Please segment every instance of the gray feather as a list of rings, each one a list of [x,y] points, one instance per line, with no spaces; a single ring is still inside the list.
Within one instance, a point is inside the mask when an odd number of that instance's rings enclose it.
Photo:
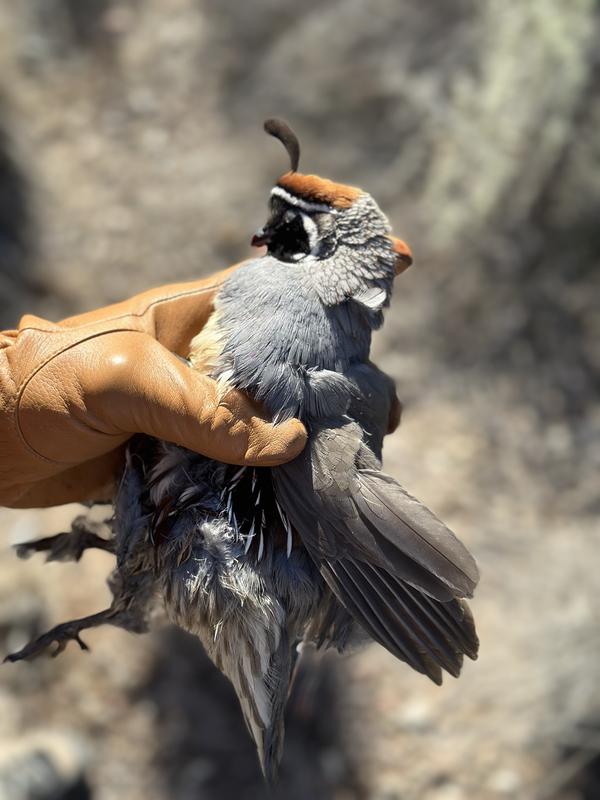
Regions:
[[[313,429],[310,442],[303,454],[292,463],[273,469],[274,479],[282,506],[302,536],[305,544],[316,559],[337,559],[347,554],[395,570],[397,575],[441,599],[457,596],[470,596],[478,579],[478,572],[474,561],[464,546],[444,524],[424,506],[403,490],[393,479],[381,472],[359,469],[355,465],[361,442],[361,432],[356,424],[349,422],[336,428]],[[448,588],[448,593],[439,584]]]

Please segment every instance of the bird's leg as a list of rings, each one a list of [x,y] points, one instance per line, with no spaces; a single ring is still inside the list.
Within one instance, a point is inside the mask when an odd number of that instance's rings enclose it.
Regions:
[[[46,561],[79,561],[85,549],[95,548],[114,553],[114,541],[98,535],[98,531],[107,526],[106,522],[99,523],[88,519],[85,515],[81,515],[72,520],[71,531],[19,544],[15,546],[18,558],[29,558],[34,552],[47,552]]]
[[[38,657],[56,643],[56,647],[52,654],[53,658],[63,652],[69,640],[76,641],[82,650],[90,650],[80,637],[81,631],[107,624],[135,633],[142,633],[148,630],[148,613],[150,609],[153,591],[153,583],[144,575],[130,577],[125,585],[116,575],[109,582],[109,586],[114,596],[111,606],[103,611],[58,625],[28,644],[19,651],[8,655],[3,661],[13,662]]]
[[[110,607],[103,611],[58,625],[28,644],[19,651],[8,655],[3,661],[10,662],[36,658],[56,643],[56,649],[50,654],[54,657],[64,651],[69,641],[76,641],[82,650],[90,650],[79,634],[84,630],[107,624],[135,633],[146,633],[149,628],[149,615],[153,607],[154,583],[149,573],[141,573],[133,575],[123,575],[116,569],[109,580],[109,587],[113,595],[113,601]]]
[[[20,650],[5,657],[4,662],[13,662],[35,658],[43,653],[56,643],[56,647],[51,655],[55,657],[64,651],[68,642],[72,640],[77,642],[82,650],[89,650],[89,648],[81,638],[80,634],[83,630],[99,626],[106,623],[118,625],[117,618],[120,611],[111,607],[103,611],[80,619],[67,622],[57,626],[28,644]]]

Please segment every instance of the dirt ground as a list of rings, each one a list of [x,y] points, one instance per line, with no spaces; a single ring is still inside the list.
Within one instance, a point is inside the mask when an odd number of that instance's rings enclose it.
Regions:
[[[285,165],[282,150],[261,133],[264,116],[286,117],[301,135],[303,169],[362,186],[372,193],[416,254],[416,264],[397,281],[394,302],[375,344],[375,361],[395,377],[405,408],[403,424],[384,447],[385,468],[444,519],[472,549],[483,575],[472,605],[481,638],[481,658],[439,689],[374,645],[351,658],[308,658],[290,704],[287,741],[280,786],[270,797],[297,800],[597,800],[600,796],[600,528],[598,524],[600,297],[600,75],[597,56],[600,10],[588,0],[562,4],[541,0],[513,6],[490,0],[284,2],[217,0],[0,0],[0,325],[11,328],[25,311],[55,318],[113,301],[161,282],[200,276],[250,254],[249,237],[264,221],[268,189]],[[140,638],[107,628],[89,633],[90,654],[71,646],[60,658],[0,668],[0,800],[256,800],[267,797],[233,691],[206,659],[195,639],[169,627]],[[105,607],[111,559],[105,554],[87,553],[78,565],[17,560],[11,544],[67,528],[79,506],[41,511],[0,511],[0,653],[8,653],[53,624]]]

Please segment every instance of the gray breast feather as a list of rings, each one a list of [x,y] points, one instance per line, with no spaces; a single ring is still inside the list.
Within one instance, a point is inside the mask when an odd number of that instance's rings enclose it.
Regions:
[[[334,307],[324,307],[316,291],[308,265],[288,264],[266,257],[243,266],[228,280],[219,294],[217,306],[225,344],[219,372],[227,375],[229,381],[261,401],[279,420],[293,415],[308,419],[345,413],[355,393],[353,382],[345,376],[353,364],[365,361],[368,357],[371,332],[368,313],[357,304],[349,301]]]

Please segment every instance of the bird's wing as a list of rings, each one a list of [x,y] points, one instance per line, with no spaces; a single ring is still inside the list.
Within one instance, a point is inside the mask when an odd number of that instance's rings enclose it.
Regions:
[[[364,443],[361,427],[353,421],[331,422],[311,426],[309,443],[303,454],[291,463],[274,469],[273,477],[278,499],[324,577],[338,598],[368,632],[396,655],[437,680],[437,673],[430,664],[438,664],[454,674],[460,667],[443,656],[440,641],[426,645],[422,632],[428,629],[432,637],[439,636],[439,631],[427,615],[433,606],[442,617],[450,647],[471,655],[476,652],[477,645],[458,599],[471,596],[478,579],[478,571],[472,556],[451,531],[429,510],[409,494],[393,479],[377,469],[377,461]],[[467,646],[451,632],[457,624],[468,642]],[[437,656],[426,650],[436,649]]]
[[[477,657],[478,641],[470,611],[465,601],[454,599],[444,602],[438,601],[404,581],[398,579],[382,568],[351,558],[343,558],[336,561],[326,561],[322,563],[321,571],[325,580],[347,610],[356,618],[371,637],[399,659],[404,661],[419,672],[425,674],[438,684],[442,683],[442,668],[457,678],[461,670],[464,653],[473,659]]]
[[[357,389],[352,395],[347,411],[347,415],[359,423],[363,432],[364,442],[380,462],[384,436],[396,427],[399,422],[401,406],[396,394],[395,384],[393,379],[371,362],[361,363],[351,366],[345,374]]]

